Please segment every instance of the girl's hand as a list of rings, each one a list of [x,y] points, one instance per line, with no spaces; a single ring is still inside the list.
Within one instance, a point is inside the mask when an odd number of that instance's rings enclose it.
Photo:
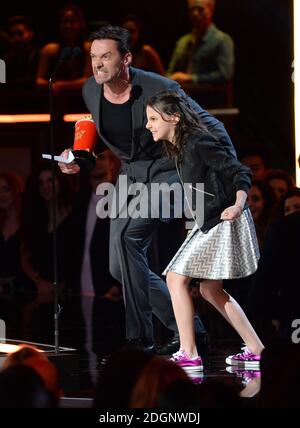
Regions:
[[[232,221],[236,219],[241,215],[243,210],[242,210],[241,206],[235,205],[234,205],[225,209],[222,213],[220,218],[223,220],[225,220]]]

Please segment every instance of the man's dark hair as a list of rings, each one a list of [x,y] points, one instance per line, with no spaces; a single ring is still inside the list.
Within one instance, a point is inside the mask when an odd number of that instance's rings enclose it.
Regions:
[[[124,55],[130,51],[130,34],[128,30],[124,28],[117,26],[112,26],[108,25],[110,26],[105,26],[101,27],[98,31],[93,32],[90,37],[90,41],[99,40],[109,39],[117,41],[118,49],[121,55]]]
[[[17,25],[22,24],[28,30],[33,30],[33,28],[31,20],[28,16],[22,15],[13,15],[15,16],[10,16],[7,20],[7,24],[8,28],[9,28],[14,25]]]

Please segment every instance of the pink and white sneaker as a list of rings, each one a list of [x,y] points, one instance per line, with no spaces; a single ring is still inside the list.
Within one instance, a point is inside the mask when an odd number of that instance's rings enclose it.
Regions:
[[[190,358],[182,348],[178,352],[174,353],[170,359],[170,361],[172,361],[176,364],[184,369],[191,371],[202,371],[203,369],[203,365],[202,360],[200,356],[198,356],[194,358]]]
[[[235,365],[241,367],[250,368],[255,368],[259,367],[261,358],[259,354],[255,354],[246,347],[243,347],[242,350],[243,352],[234,355],[228,356],[225,360],[227,364],[231,365]]]

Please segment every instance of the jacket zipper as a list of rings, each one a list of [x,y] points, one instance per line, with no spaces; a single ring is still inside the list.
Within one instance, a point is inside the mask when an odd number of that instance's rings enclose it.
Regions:
[[[195,191],[201,192],[210,196],[215,197],[215,195],[211,193],[207,192],[206,192],[203,190],[197,188],[191,185],[189,185],[189,188],[192,189],[197,190]]]

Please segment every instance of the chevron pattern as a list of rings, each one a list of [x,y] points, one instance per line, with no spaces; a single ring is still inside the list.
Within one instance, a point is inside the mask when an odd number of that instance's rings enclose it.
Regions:
[[[209,231],[208,233],[204,233],[196,227],[186,239],[163,273],[165,275],[169,271],[195,278],[210,279],[218,280],[239,278],[248,276],[256,271],[259,257],[259,250],[253,220],[249,209],[246,209],[239,218],[232,222],[228,221],[223,221]]]

